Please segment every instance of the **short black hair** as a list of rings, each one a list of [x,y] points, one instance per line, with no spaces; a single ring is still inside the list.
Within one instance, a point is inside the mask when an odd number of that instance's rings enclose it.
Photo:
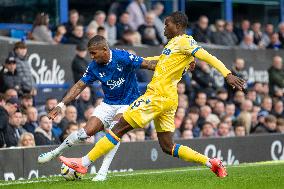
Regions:
[[[186,14],[182,12],[178,11],[174,12],[168,16],[171,18],[173,23],[176,24],[180,25],[183,29],[186,29],[188,26],[188,18]]]
[[[103,36],[97,35],[95,36],[94,37],[90,39],[87,46],[88,46],[88,48],[95,45],[107,45],[107,41],[106,40]]]

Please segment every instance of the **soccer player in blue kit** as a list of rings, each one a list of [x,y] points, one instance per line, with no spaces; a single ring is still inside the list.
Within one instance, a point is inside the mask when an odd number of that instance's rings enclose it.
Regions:
[[[70,90],[63,99],[48,115],[49,118],[53,120],[61,111],[64,106],[73,100],[84,90],[86,86],[91,84],[97,80],[101,82],[103,91],[105,96],[103,102],[96,107],[91,117],[84,128],[70,134],[59,147],[49,152],[41,154],[38,158],[38,163],[45,163],[62,154],[63,151],[74,144],[79,143],[98,132],[111,127],[119,120],[123,113],[133,101],[137,99],[140,95],[135,71],[140,68],[154,70],[158,60],[144,58],[131,54],[124,50],[113,50],[109,49],[107,42],[104,37],[96,35],[88,43],[88,50],[92,60],[83,76]],[[102,181],[106,179],[108,169],[119,145],[105,156],[102,166],[97,175],[93,180],[96,181]],[[82,162],[85,166],[89,166],[91,163],[88,158],[83,158]]]

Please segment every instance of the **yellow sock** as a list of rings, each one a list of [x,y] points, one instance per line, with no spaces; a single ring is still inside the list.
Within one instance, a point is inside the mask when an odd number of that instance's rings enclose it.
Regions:
[[[182,159],[186,161],[199,163],[205,165],[209,158],[208,157],[197,152],[186,146],[181,145],[179,144],[175,144],[172,150],[172,155],[175,157],[177,157]]]
[[[87,155],[91,161],[95,161],[100,157],[104,155],[109,152],[109,151],[115,147],[115,146],[120,140],[110,129],[107,134],[103,138],[98,141],[94,147]]]

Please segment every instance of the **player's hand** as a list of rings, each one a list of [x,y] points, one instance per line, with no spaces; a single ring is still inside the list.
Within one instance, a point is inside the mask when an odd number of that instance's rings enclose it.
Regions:
[[[54,108],[53,107],[52,111],[49,112],[47,116],[49,119],[54,120],[54,119],[57,115],[61,113],[61,108],[58,106]]]
[[[191,72],[194,71],[196,64],[195,60],[191,62],[189,68],[190,73]]]
[[[227,75],[225,79],[226,79],[226,81],[233,89],[237,88],[239,90],[243,90],[245,85],[245,81],[242,79],[230,73],[230,74]]]

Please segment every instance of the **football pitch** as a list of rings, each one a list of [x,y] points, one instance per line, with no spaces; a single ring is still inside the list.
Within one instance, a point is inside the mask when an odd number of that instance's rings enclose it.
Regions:
[[[30,189],[38,189],[42,188],[47,189],[92,189],[101,189],[103,188],[108,189],[112,188],[117,189],[183,189],[221,189],[225,188],[232,189],[284,189],[284,161],[278,162],[266,162],[260,163],[242,164],[235,166],[230,166],[227,168],[229,176],[223,179],[219,179],[210,171],[206,168],[202,167],[188,167],[176,169],[149,170],[120,173],[110,173],[107,181],[103,182],[95,182],[91,181],[92,175],[86,175],[82,180],[76,181],[65,181],[63,177],[52,177],[40,179],[13,181],[0,181],[0,188],[2,189],[6,188],[21,189],[25,188]]]

